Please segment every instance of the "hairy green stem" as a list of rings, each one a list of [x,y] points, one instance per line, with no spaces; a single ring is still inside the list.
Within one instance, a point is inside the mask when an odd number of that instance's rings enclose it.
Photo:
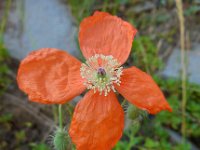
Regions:
[[[62,114],[62,104],[59,104],[58,110],[59,118],[59,125],[60,129],[63,129],[63,125]]]

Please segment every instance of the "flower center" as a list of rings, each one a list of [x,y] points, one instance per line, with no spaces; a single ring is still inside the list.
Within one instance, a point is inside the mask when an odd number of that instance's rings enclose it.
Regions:
[[[120,65],[117,60],[112,57],[111,55],[107,56],[99,54],[96,54],[88,59],[85,63],[83,63],[80,70],[82,78],[86,80],[84,80],[84,84],[88,89],[92,89],[95,91],[93,92],[99,91],[100,95],[101,95],[103,92],[106,97],[111,90],[115,92],[114,84],[117,84],[119,87],[121,82],[120,79],[120,75],[121,77],[123,67],[120,67]]]

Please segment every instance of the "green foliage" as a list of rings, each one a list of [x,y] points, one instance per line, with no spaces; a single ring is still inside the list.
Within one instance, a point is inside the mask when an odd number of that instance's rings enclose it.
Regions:
[[[9,58],[9,55],[6,49],[3,44],[0,44],[0,95],[5,91],[7,87],[10,82],[10,80],[7,76],[9,71],[9,69],[6,63],[6,62]]]
[[[28,128],[31,128],[33,125],[33,123],[31,122],[24,122],[24,126]]]
[[[180,103],[181,91],[181,82],[176,80],[170,79],[166,80],[157,80],[161,87],[167,92],[168,96],[168,101],[172,107],[173,108],[173,112],[171,113],[166,112],[162,112],[157,115],[156,116],[156,120],[159,122],[163,122],[161,123],[165,125],[169,125],[175,130],[180,130],[181,118],[181,107]],[[189,100],[186,106],[186,111],[187,131],[187,135],[191,137],[199,137],[200,135],[200,127],[199,129],[200,123],[199,119],[200,117],[200,106],[199,108],[200,101],[199,103],[200,95],[200,87],[199,85],[191,84],[188,83],[187,88],[187,99]]]
[[[197,12],[200,12],[200,6],[194,5],[191,6],[187,9],[184,11],[184,14],[187,16],[195,15]]]
[[[6,123],[12,120],[13,119],[13,115],[9,113],[7,113],[0,116],[0,123]]]
[[[146,138],[145,141],[144,147],[148,148],[149,149],[155,148],[159,146],[159,142],[158,141],[154,141],[154,140],[150,138]]]
[[[153,41],[152,41],[150,37],[146,36],[141,36],[134,39],[132,51],[131,56],[132,60],[133,58],[134,65],[138,66],[140,68],[145,68],[146,71],[153,72],[162,68],[163,67],[163,63],[159,57],[158,56],[158,50],[156,46]]]
[[[50,150],[48,146],[46,144],[42,143],[38,144],[32,143],[30,144],[31,150]]]
[[[171,16],[169,14],[165,13],[158,13],[160,14],[156,14],[155,18],[155,22],[153,23],[158,24],[164,23],[169,20]]]
[[[168,43],[173,43],[174,41],[174,36],[177,32],[177,28],[175,27],[173,28],[171,28],[168,32],[160,33],[156,36],[160,39],[166,40],[165,41]]]
[[[9,55],[6,48],[5,48],[3,44],[0,44],[0,61],[4,61],[4,60],[9,58]]]
[[[68,0],[67,3],[69,3],[71,11],[72,11],[72,13],[76,18],[78,22],[78,23],[82,21],[81,20],[85,17],[89,16],[91,14],[92,10],[93,7],[92,7],[95,1],[93,0],[82,0],[84,1],[76,0]]]
[[[4,92],[8,85],[10,81],[7,77],[8,72],[9,70],[7,64],[5,62],[9,57],[9,55],[3,43],[3,36],[6,26],[9,12],[11,4],[11,0],[7,0],[5,4],[5,11],[3,8],[3,13],[1,17],[0,30],[0,95]]]
[[[122,4],[124,5],[127,4],[129,0],[114,0],[115,3],[119,5],[123,5]]]
[[[190,144],[186,143],[184,144],[180,144],[174,147],[174,150],[191,150],[191,148]]]
[[[37,127],[36,124],[34,124],[28,121],[24,121],[24,115],[20,116],[19,113],[15,113],[15,111],[13,112],[14,111],[9,112],[8,108],[11,109],[8,105],[4,105],[3,103],[0,108],[0,129],[3,129],[1,130],[0,131],[0,150],[19,150],[23,149],[38,150],[51,150],[45,144],[41,143],[42,144],[34,143],[29,143],[32,141],[40,141],[43,137],[39,133],[36,128]],[[7,110],[5,113],[4,110]]]
[[[15,132],[15,139],[18,141],[24,141],[26,137],[26,135],[24,130],[20,130],[22,131]]]
[[[180,133],[181,119],[181,105],[180,101],[181,93],[181,81],[173,79],[166,79],[164,80],[154,75],[154,78],[164,92],[171,107],[172,107],[173,111],[172,113],[165,111],[160,112],[159,114],[155,115],[154,119],[144,119],[141,123],[141,120],[135,124],[131,124],[128,129],[124,133],[123,138],[117,144],[113,150],[131,150],[132,148],[136,148],[139,150],[143,150],[147,149],[154,150],[167,149],[178,150],[182,149],[186,150],[190,150],[190,144],[187,143],[183,144],[179,143],[175,143],[171,140],[170,136],[166,127],[171,129],[179,134]],[[187,114],[186,118],[187,122],[187,131],[188,139],[192,138],[196,138],[200,137],[200,120],[199,122],[200,114],[199,100],[200,98],[200,86],[194,84],[188,83],[187,93],[189,101],[188,101],[186,109],[187,110]],[[135,112],[135,107],[131,105],[131,111],[129,110],[126,112],[131,115],[127,117],[135,119],[137,118],[137,114],[132,114]]]
[[[118,142],[115,147],[114,150],[129,150],[134,147],[141,143],[143,139],[142,136],[136,136],[136,135],[140,128],[140,122],[135,122],[133,125],[133,123],[129,125],[132,126],[124,131],[124,135],[121,141]]]
[[[147,112],[142,110],[131,104],[128,106],[127,113],[127,115],[130,120],[141,119],[148,117],[147,116]]]

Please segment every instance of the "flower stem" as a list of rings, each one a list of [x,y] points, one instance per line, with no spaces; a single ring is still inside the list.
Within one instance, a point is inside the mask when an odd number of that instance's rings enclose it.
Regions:
[[[60,129],[63,129],[63,124],[62,120],[63,122],[62,117],[62,104],[59,104],[58,112],[59,116],[59,125]]]

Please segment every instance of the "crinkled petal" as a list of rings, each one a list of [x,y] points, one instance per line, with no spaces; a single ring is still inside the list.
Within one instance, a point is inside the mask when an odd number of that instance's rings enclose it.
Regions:
[[[114,57],[122,64],[126,61],[128,57],[131,50],[132,44],[132,42],[137,31],[132,25],[127,22],[124,21],[116,16],[113,16],[109,14],[104,12],[100,12],[96,11],[93,16],[86,18],[82,21],[80,25],[79,38],[80,47],[85,57],[88,58],[96,54],[111,55]]]
[[[101,95],[100,96],[98,92],[94,94],[93,90],[90,90],[84,97],[77,105],[75,109],[70,128],[69,133],[71,137],[73,142],[75,143],[77,150],[111,150],[111,148],[115,145],[122,135],[123,130],[124,126],[124,114],[123,110],[118,101],[114,93],[112,92],[109,93],[108,96]]]
[[[147,111],[152,114],[155,114],[161,111],[161,110],[165,110],[172,111],[172,110],[165,98],[161,90],[149,75],[135,67],[130,67],[132,68],[124,69],[121,78],[121,82],[120,86],[118,86],[116,85],[115,87],[118,91],[121,94],[130,102],[140,108]]]
[[[36,102],[47,104],[59,104],[64,103],[70,100],[81,93],[82,93],[85,88],[83,84],[82,79],[80,75],[80,68],[81,64],[80,61],[75,58],[67,53],[63,51],[57,49],[51,48],[44,48],[39,50],[38,50],[31,53],[22,61],[19,67],[17,78],[19,88],[23,91],[28,94],[30,100]]]

